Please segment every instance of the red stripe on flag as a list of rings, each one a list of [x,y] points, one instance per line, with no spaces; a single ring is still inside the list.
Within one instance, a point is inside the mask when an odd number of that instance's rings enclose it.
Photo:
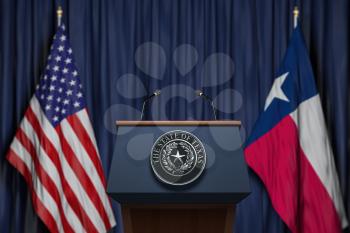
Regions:
[[[102,165],[99,154],[96,150],[97,149],[94,144],[91,137],[94,135],[89,135],[84,126],[79,118],[75,113],[74,115],[68,116],[66,119],[69,123],[85,149],[91,160],[92,161],[102,183],[105,188],[107,187],[107,184],[103,170]],[[83,109],[85,110],[82,110],[84,114],[81,115],[83,118],[86,113],[86,117],[89,121],[88,113],[87,115],[87,109]],[[109,198],[107,196],[109,205],[111,206],[111,202]]]
[[[279,122],[274,128],[254,142],[245,149],[245,157],[248,164],[259,176],[262,180],[268,192],[274,208],[293,233],[305,232],[312,233],[318,233],[341,232],[341,225],[337,212],[330,196],[315,172],[299,144],[298,131],[297,127],[291,117],[288,116]]]
[[[93,163],[96,170],[101,180],[104,187],[106,187],[106,182],[104,174],[102,169],[102,165],[98,154],[90,137],[86,131],[84,127],[77,116],[75,114],[66,118],[69,123],[85,149],[90,158]]]
[[[12,149],[10,149],[7,155],[7,159],[22,175],[26,181],[28,186],[31,193],[32,200],[34,209],[38,215],[52,233],[57,233],[59,232],[58,227],[54,218],[41,201],[38,197],[33,187],[33,183],[32,178],[33,180],[31,173],[26,166],[18,156]]]
[[[90,198],[96,208],[96,209],[100,215],[106,227],[106,229],[110,229],[111,225],[108,216],[96,189],[91,180],[88,174],[82,166],[80,162],[76,157],[77,156],[73,151],[70,146],[63,134],[62,129],[60,125],[59,125],[55,128],[60,138],[60,140],[62,147],[63,154],[64,154],[67,161],[77,176],[81,184]]]
[[[78,217],[82,224],[85,229],[89,232],[98,232],[96,228],[92,222],[76,196],[72,190],[64,175],[60,160],[59,159],[59,155],[57,151],[51,142],[44,133],[38,120],[32,110],[30,106],[26,112],[26,116],[28,120],[37,134],[41,145],[49,157],[56,167],[60,176],[64,192],[68,202],[71,207]]]
[[[65,214],[63,210],[59,192],[55,184],[48,174],[45,171],[42,167],[37,157],[37,154],[34,147],[31,142],[24,133],[20,127],[16,133],[16,137],[23,146],[29,153],[31,157],[35,167],[36,173],[38,176],[40,180],[43,185],[54,199],[58,207],[59,213],[62,221],[63,227],[65,232],[74,232],[67,220]]]

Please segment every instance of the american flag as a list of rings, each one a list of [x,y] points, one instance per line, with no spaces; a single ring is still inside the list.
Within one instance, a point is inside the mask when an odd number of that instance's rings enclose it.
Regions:
[[[24,177],[30,190],[34,208],[38,215],[51,232],[106,232],[116,224],[109,198],[106,193],[106,182],[102,167],[92,126],[87,113],[82,87],[77,70],[75,66],[71,47],[65,33],[65,26],[60,25],[55,35],[45,71],[31,100],[14,138],[7,155],[8,160]]]

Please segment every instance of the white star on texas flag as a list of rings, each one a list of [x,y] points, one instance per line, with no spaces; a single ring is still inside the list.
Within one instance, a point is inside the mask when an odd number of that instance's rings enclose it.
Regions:
[[[276,78],[270,91],[266,99],[264,110],[266,111],[266,110],[270,105],[275,98],[277,98],[284,101],[289,102],[289,100],[285,94],[282,89],[282,86],[287,77],[289,73],[290,72],[287,72],[277,78]]]

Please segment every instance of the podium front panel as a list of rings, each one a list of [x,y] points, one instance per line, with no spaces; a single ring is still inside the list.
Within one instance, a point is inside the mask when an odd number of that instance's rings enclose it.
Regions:
[[[111,197],[121,203],[231,203],[236,203],[249,194],[250,190],[246,164],[244,160],[242,148],[242,142],[239,131],[239,126],[215,125],[124,125],[118,127],[114,153],[108,181],[108,188],[107,190]],[[203,172],[194,182],[184,185],[176,186],[164,183],[155,175],[152,169],[150,159],[152,147],[157,139],[165,133],[176,130],[188,132],[197,137],[202,143],[205,149],[206,155],[206,164]]]

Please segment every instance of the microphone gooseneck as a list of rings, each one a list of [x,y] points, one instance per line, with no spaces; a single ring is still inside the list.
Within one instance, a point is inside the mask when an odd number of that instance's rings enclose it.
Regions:
[[[158,96],[162,93],[161,92],[160,90],[156,90],[152,93],[153,94],[145,98],[143,102],[142,109],[141,113],[140,120],[143,120],[144,112],[146,103],[153,98],[153,97]]]
[[[205,100],[209,102],[212,108],[213,113],[215,121],[216,119],[217,121],[216,109],[213,102],[212,98],[205,94],[204,93],[202,90],[196,90],[195,92],[197,96],[204,98]]]

